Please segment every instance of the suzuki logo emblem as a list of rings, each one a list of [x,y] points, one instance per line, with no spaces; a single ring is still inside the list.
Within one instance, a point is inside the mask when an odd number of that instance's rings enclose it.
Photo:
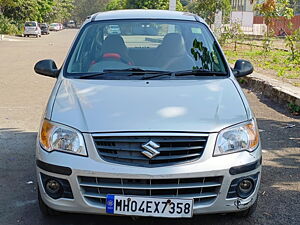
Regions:
[[[150,140],[150,141],[145,144],[142,145],[142,148],[146,149],[144,150],[146,151],[142,151],[142,154],[146,156],[151,159],[161,153],[155,149],[157,149],[161,146],[160,145]]]

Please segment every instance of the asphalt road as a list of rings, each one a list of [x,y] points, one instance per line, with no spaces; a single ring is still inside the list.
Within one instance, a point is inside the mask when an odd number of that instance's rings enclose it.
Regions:
[[[40,214],[37,202],[34,152],[36,135],[43,110],[55,80],[34,74],[33,69],[34,63],[41,59],[53,58],[60,67],[77,30],[64,30],[39,39],[31,38],[15,38],[11,41],[0,41],[0,225],[7,225],[21,224],[25,225],[49,225],[54,224],[67,225],[120,224],[124,225],[129,224],[167,224],[238,224],[242,225],[253,224],[283,224],[296,225],[300,224],[300,118],[294,117],[283,106],[254,94],[247,90],[245,91],[258,120],[263,146],[263,163],[262,182],[257,210],[253,216],[247,219],[236,218],[229,215],[213,215],[199,216],[191,220],[174,220],[142,218],[135,221],[127,217],[111,217],[92,215],[66,214],[62,216],[51,218],[45,218]]]

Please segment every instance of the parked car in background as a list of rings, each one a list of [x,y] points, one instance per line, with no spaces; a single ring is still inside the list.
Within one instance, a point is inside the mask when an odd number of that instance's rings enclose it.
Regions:
[[[71,20],[69,21],[68,21],[66,25],[67,25],[68,28],[76,28],[76,24],[75,21]]]
[[[77,22],[76,24],[76,28],[81,28],[82,24],[81,22]]]
[[[25,22],[24,29],[24,34],[23,34],[25,37],[34,36],[38,38],[39,37],[41,37],[41,28],[39,27],[38,22],[34,21],[27,21],[29,22]]]
[[[52,31],[59,31],[60,30],[60,26],[59,23],[51,23],[49,27],[49,30]]]
[[[216,38],[204,20],[198,16],[190,13],[158,10],[123,10],[95,14],[85,21],[62,67],[58,68],[53,60],[43,60],[37,63],[34,68],[37,73],[57,79],[44,114],[36,145],[36,158],[39,207],[45,215],[54,215],[56,211],[116,215],[164,217],[191,217],[198,214],[215,213],[235,213],[239,216],[249,216],[256,208],[261,176],[262,151],[256,120],[247,100],[236,78],[245,76],[253,72],[253,65],[245,60],[237,60],[233,69],[230,67]],[[143,27],[145,31],[139,35],[134,34],[133,27]],[[151,27],[156,28],[155,32],[147,32]],[[126,35],[120,32],[120,28],[126,30]]]
[[[48,35],[49,33],[49,27],[47,23],[43,23],[39,24],[39,26],[41,30],[41,34],[45,34]]]
[[[65,29],[64,28],[63,24],[59,23],[59,29],[61,30]]]
[[[108,34],[121,34],[121,31],[119,25],[109,25],[107,29]]]

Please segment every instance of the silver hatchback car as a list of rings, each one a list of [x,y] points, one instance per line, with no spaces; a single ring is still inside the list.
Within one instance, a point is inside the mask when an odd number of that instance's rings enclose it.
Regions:
[[[25,22],[24,29],[24,34],[23,32],[24,37],[35,36],[36,38],[41,37],[41,29],[39,25],[36,21],[31,21],[29,22]]]
[[[37,63],[34,68],[37,73],[57,79],[44,114],[37,142],[36,158],[40,208],[43,213],[52,215],[59,211],[96,214],[163,217],[191,217],[198,214],[219,213],[236,213],[243,216],[251,215],[256,206],[261,174],[261,145],[256,120],[238,83],[235,78],[252,73],[253,68],[250,62],[238,59],[233,69],[230,68],[216,39],[203,19],[191,13],[151,10],[124,10],[94,14],[85,21],[74,42],[62,67],[58,70],[53,60],[44,60]],[[119,32],[113,35],[107,31],[112,27],[119,27]]]

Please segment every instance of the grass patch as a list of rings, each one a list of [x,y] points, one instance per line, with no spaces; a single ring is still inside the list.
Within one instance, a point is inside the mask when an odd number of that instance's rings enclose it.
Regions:
[[[262,48],[256,47],[252,47],[244,45],[239,45],[237,51],[234,51],[232,44],[228,44],[223,47],[223,49],[227,58],[230,63],[234,64],[237,59],[243,59],[251,61],[255,68],[259,68],[265,71],[270,74],[272,74],[278,77],[290,79],[300,79],[300,66],[299,62],[294,62],[289,60],[290,54],[291,53],[283,51],[277,50],[272,50],[269,52],[264,52]]]
[[[300,106],[292,103],[290,103],[289,102],[288,107],[293,114],[298,115],[300,114]]]

